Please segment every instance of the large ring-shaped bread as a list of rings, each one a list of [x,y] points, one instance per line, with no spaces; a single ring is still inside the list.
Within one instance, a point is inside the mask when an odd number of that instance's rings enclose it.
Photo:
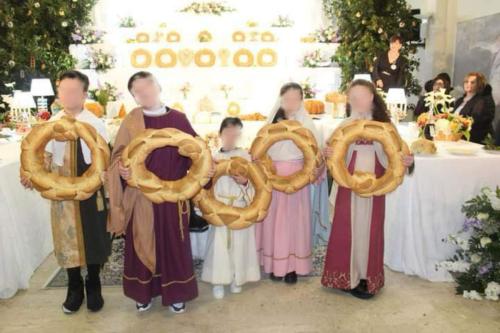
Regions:
[[[217,163],[216,172],[212,180],[212,189],[203,189],[195,196],[194,201],[203,213],[203,217],[211,224],[218,226],[226,226],[232,229],[241,229],[246,228],[256,222],[262,221],[266,217],[271,200],[272,187],[268,179],[259,165],[252,163],[241,157],[233,157],[230,159],[222,160]],[[224,204],[216,199],[214,193],[214,187],[218,179],[224,175],[229,175],[233,176],[237,175],[247,177],[255,190],[255,194],[251,203],[246,207],[235,207]]]
[[[400,185],[403,180],[406,169],[402,161],[402,155],[406,155],[410,154],[408,146],[401,138],[395,126],[391,123],[386,123],[374,121],[360,120],[347,122],[336,129],[330,138],[327,144],[333,149],[333,155],[327,160],[327,164],[332,176],[339,185],[350,189],[362,197],[367,197],[383,195],[392,191]],[[374,173],[356,171],[353,175],[350,174],[346,165],[345,159],[350,144],[354,143],[359,140],[377,141],[382,144],[383,148],[388,160],[388,165],[383,176],[377,179]]]
[[[155,61],[156,65],[160,68],[166,68],[175,67],[177,63],[177,54],[171,49],[161,49],[156,53],[155,57]],[[168,56],[169,61],[165,62],[163,59],[164,56]]]
[[[261,33],[261,41],[264,42],[273,42],[275,41],[275,37],[273,33],[269,31],[264,31],[266,32]]]
[[[253,66],[254,62],[254,58],[253,54],[250,50],[245,48],[240,49],[234,53],[233,58],[233,62],[236,66],[241,67],[249,67]],[[246,60],[242,60],[243,57],[246,57]]]
[[[195,61],[195,64],[199,67],[210,67],[214,66],[216,60],[216,56],[214,52],[212,50],[208,49],[204,48],[206,49],[201,49],[196,52],[194,57]],[[203,59],[208,56],[208,60]]]
[[[143,49],[144,48],[141,48],[134,50],[131,55],[131,63],[134,68],[146,68],[151,66],[152,60],[152,56],[149,50]],[[138,57],[144,57],[144,60],[141,62],[138,61]]]
[[[102,185],[101,175],[109,166],[110,153],[108,145],[92,126],[86,123],[77,121],[73,118],[65,117],[58,120],[51,121],[35,126],[23,140],[21,146],[21,166],[20,173],[22,177],[30,180],[36,190],[40,192],[43,197],[52,200],[85,200],[92,196]],[[44,159],[45,146],[51,140],[64,141],[73,140],[82,139],[90,149],[92,160],[90,167],[80,176],[70,177],[62,176],[51,172],[46,169]]]
[[[321,164],[322,157],[314,136],[310,130],[302,126],[300,122],[292,120],[286,120],[276,123],[267,125],[260,129],[255,139],[252,143],[250,150],[252,157],[262,166],[265,173],[270,180],[273,188],[279,191],[287,193],[293,193],[299,190],[316,179],[316,170]],[[278,176],[270,158],[267,154],[267,150],[275,143],[283,140],[291,140],[302,152],[304,156],[304,167],[299,171],[287,176]]]
[[[272,67],[276,65],[277,61],[277,56],[276,52],[272,49],[268,48],[264,48],[259,51],[257,55],[257,62],[258,66],[263,67]],[[271,60],[267,60],[264,58],[268,56],[271,57]]]
[[[210,152],[205,143],[201,138],[192,136],[175,128],[165,128],[163,129],[147,129],[131,141],[124,150],[121,157],[123,165],[130,168],[131,172],[131,178],[127,181],[130,186],[140,189],[146,197],[154,203],[171,202],[176,202],[192,198],[210,179],[208,176],[212,161]],[[166,146],[173,146],[178,147],[178,153],[191,159],[192,164],[186,176],[177,180],[163,180],[150,171],[146,168],[145,161],[149,154],[154,150]]]

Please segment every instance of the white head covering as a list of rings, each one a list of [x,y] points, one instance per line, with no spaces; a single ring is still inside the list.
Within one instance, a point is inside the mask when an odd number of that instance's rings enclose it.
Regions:
[[[85,109],[76,116],[76,120],[87,123],[96,129],[97,133],[101,135],[108,144],[109,140],[106,132],[106,128],[103,121],[97,117],[91,112]],[[46,146],[45,151],[51,153],[52,153],[52,162],[59,166],[63,166],[64,162],[64,156],[66,145],[66,141],[61,141],[51,140]],[[86,164],[91,164],[91,155],[90,150],[84,141],[80,139],[82,150],[83,157]],[[49,120],[52,121],[57,120],[63,117],[66,113],[62,110]]]
[[[303,158],[303,154],[299,148],[290,140],[285,140],[273,144],[268,151],[268,153],[272,160],[277,161],[298,160]],[[319,148],[322,146],[322,140],[321,135],[314,125],[313,121],[304,107],[303,102],[300,107],[289,120],[294,120],[299,121],[302,125],[313,133]],[[282,104],[282,98],[279,97],[268,117],[267,122],[268,124],[272,123],[276,115]]]

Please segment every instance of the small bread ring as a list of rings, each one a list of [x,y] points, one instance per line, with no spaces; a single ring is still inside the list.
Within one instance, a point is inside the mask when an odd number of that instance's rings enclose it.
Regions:
[[[254,58],[253,53],[249,50],[245,48],[242,48],[235,52],[233,56],[233,62],[236,66],[241,67],[249,67],[253,66],[254,62]],[[242,57],[246,57],[246,61],[242,61]]]
[[[131,63],[134,68],[146,68],[151,66],[152,60],[152,56],[149,50],[148,50],[141,48],[133,51],[131,55]],[[144,60],[140,63],[137,61],[138,57],[144,57]]]
[[[383,195],[392,191],[398,187],[403,180],[406,169],[402,161],[402,155],[408,155],[410,152],[408,146],[401,138],[395,126],[391,123],[387,123],[375,121],[359,120],[346,122],[338,127],[334,132],[328,141],[328,145],[333,149],[333,155],[328,158],[327,165],[334,179],[339,185],[350,189],[362,197],[367,197]],[[383,176],[377,178],[375,174],[368,172],[355,171],[353,175],[350,174],[346,165],[345,158],[350,145],[358,140],[363,140],[376,141],[381,143],[388,160],[388,165]]]
[[[277,56],[276,52],[272,49],[268,48],[264,48],[259,51],[257,55],[257,62],[258,66],[263,67],[272,67],[276,65],[277,61]],[[272,60],[266,62],[265,57],[270,55],[271,59]]]
[[[131,141],[123,151],[121,159],[124,166],[130,168],[131,172],[131,178],[127,181],[128,185],[135,187],[140,189],[146,197],[154,203],[171,202],[176,202],[189,199],[199,192],[203,186],[207,184],[210,179],[208,176],[212,161],[211,155],[206,144],[201,138],[192,136],[175,128],[164,128],[162,129],[147,129]],[[154,150],[165,146],[176,146],[180,155],[188,157],[192,160],[192,164],[186,176],[180,179],[168,181],[161,179],[146,168],[145,161],[149,154]]]
[[[213,187],[209,190],[203,189],[195,196],[194,201],[203,213],[203,217],[211,224],[218,226],[226,226],[230,229],[236,230],[246,228],[252,225],[253,223],[262,221],[267,214],[271,199],[272,187],[269,181],[259,165],[252,163],[241,157],[233,157],[230,159],[219,161],[216,166],[216,171],[211,183],[214,185],[221,176],[226,175],[237,176],[235,175],[243,176],[249,179],[255,190],[255,194],[250,205],[246,207],[235,207],[224,204],[216,199],[213,191]]]
[[[321,164],[322,157],[317,145],[314,135],[306,128],[302,126],[300,122],[292,120],[284,120],[277,123],[267,125],[260,129],[250,148],[250,153],[255,160],[262,165],[264,172],[270,180],[273,188],[279,191],[287,193],[293,193],[299,190],[316,179],[315,171]],[[304,167],[299,171],[287,176],[278,176],[270,158],[267,154],[267,150],[275,143],[283,140],[292,140],[297,147],[301,150],[304,156]]]
[[[41,193],[42,197],[52,200],[85,200],[91,197],[102,185],[101,175],[109,166],[110,153],[108,145],[92,126],[87,123],[78,121],[73,118],[65,116],[55,121],[49,121],[35,126],[23,140],[21,146],[21,167],[20,172],[21,176],[31,181],[35,189]],[[46,170],[44,160],[45,145],[51,140],[64,141],[73,141],[82,138],[91,151],[92,164],[81,176],[69,177],[59,175]]]
[[[273,33],[269,31],[264,31],[266,32],[261,33],[261,41],[264,42],[273,42],[275,41],[275,37]]]
[[[139,43],[148,43],[150,40],[149,34],[145,32],[140,32],[136,34],[136,41]]]
[[[232,34],[232,38],[233,42],[244,42],[246,40],[246,36],[244,32],[242,31],[236,31]]]
[[[168,33],[167,32],[166,41],[169,42],[180,42],[181,38],[180,34],[176,31],[172,31]]]
[[[158,67],[162,68],[166,68],[175,67],[177,63],[177,54],[171,49],[161,49],[156,53],[155,58],[155,62]],[[163,59],[164,55],[169,57],[169,61],[165,62]]]
[[[195,64],[199,67],[210,67],[214,66],[216,60],[216,56],[214,52],[212,50],[208,49],[199,49],[195,54]],[[209,58],[209,60],[204,60],[205,56]]]
[[[236,102],[230,102],[227,108],[227,114],[229,114],[231,116],[236,116],[240,114],[240,105]]]

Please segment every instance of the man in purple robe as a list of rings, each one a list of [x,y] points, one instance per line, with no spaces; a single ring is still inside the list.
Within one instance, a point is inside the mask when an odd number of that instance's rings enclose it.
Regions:
[[[130,178],[132,172],[121,164],[121,155],[123,150],[132,139],[146,129],[176,128],[191,135],[197,136],[184,114],[161,103],[160,98],[161,87],[150,72],[138,72],[129,79],[128,89],[140,106],[129,113],[121,125],[114,146],[109,174],[110,208],[111,213],[108,230],[116,234],[125,234],[125,254],[123,280],[124,294],[135,301],[137,311],[147,311],[151,306],[152,297],[161,296],[163,306],[169,306],[172,312],[181,313],[185,311],[185,302],[196,298],[198,294],[197,286],[193,268],[189,234],[189,201],[180,201],[176,203],[165,202],[160,204],[151,203],[138,189],[127,186],[125,180]],[[147,169],[163,180],[176,180],[185,176],[191,164],[190,158],[179,155],[176,147],[167,146],[154,150],[145,161]],[[214,167],[209,176],[213,176]]]

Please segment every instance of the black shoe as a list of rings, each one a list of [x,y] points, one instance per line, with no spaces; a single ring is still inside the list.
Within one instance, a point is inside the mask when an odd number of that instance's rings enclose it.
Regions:
[[[272,281],[282,281],[283,279],[283,277],[275,276],[274,273],[270,273],[270,276],[269,276]]]
[[[295,271],[292,272],[288,273],[287,273],[284,278],[285,283],[292,284],[298,283],[297,282],[297,275]]]
[[[351,295],[360,299],[366,300],[371,298],[375,295],[370,293],[369,294],[367,287],[367,281],[365,280],[360,280],[360,282],[357,287],[351,290]]]
[[[87,275],[85,282],[85,286],[87,297],[87,308],[91,311],[96,312],[102,309],[104,302],[101,291],[101,284],[99,278],[95,279],[90,279]]]
[[[62,306],[62,309],[65,314],[71,314],[77,312],[82,304],[84,299],[84,287],[83,280],[80,276],[80,279],[75,281],[70,281],[68,284],[67,294],[66,299]]]

